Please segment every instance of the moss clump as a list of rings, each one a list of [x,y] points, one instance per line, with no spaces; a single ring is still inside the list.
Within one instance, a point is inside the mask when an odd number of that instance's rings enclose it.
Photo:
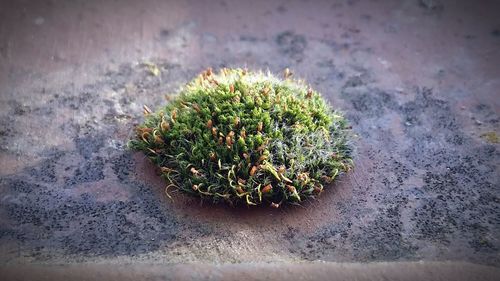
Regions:
[[[330,107],[320,95],[302,82],[291,79],[289,71],[285,71],[285,79],[281,80],[268,73],[252,72],[242,69],[222,69],[217,75],[208,69],[184,87],[176,98],[155,114],[145,107],[146,121],[137,128],[137,137],[130,142],[130,147],[142,151],[160,168],[162,175],[171,185],[187,193],[217,202],[226,201],[232,204],[240,202],[250,205],[265,203],[277,208],[283,202],[298,203],[323,191],[324,185],[332,182],[341,173],[352,168],[351,149],[348,140],[350,129],[345,118]]]

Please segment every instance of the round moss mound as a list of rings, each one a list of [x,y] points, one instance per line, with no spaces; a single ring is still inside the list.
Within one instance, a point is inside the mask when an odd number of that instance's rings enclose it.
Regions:
[[[223,201],[233,204],[241,202],[248,205],[267,204],[278,208],[283,202],[298,203],[307,198],[314,197],[323,191],[325,184],[331,183],[338,175],[352,168],[352,148],[349,143],[350,128],[345,118],[329,106],[319,93],[311,89],[303,82],[291,79],[289,71],[285,71],[285,78],[281,80],[269,73],[251,72],[244,69],[223,69],[217,74],[208,69],[185,86],[176,98],[155,114],[145,106],[146,121],[137,127],[137,136],[129,142],[131,148],[142,151],[160,168],[162,176],[168,181],[169,185],[187,193],[216,202]]]

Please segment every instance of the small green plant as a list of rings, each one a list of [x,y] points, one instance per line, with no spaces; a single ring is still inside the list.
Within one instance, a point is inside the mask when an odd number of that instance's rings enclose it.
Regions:
[[[233,205],[241,201],[250,206],[265,203],[278,208],[283,202],[298,203],[307,198],[314,197],[323,191],[324,185],[330,183],[340,174],[352,168],[352,148],[349,143],[350,128],[345,118],[338,112],[332,109],[319,94],[304,83],[290,78],[291,74],[287,69],[283,81],[269,73],[251,72],[244,69],[223,69],[217,74],[208,69],[185,86],[174,100],[155,113],[145,106],[146,121],[137,127],[137,135],[129,144],[131,148],[142,151],[160,168],[161,174],[168,182],[170,186],[193,195],[216,202],[225,201]]]

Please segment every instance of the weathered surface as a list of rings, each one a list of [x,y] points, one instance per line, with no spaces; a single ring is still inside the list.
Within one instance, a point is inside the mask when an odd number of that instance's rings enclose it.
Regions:
[[[480,6],[466,1],[461,4],[438,1],[335,2],[307,1],[285,4],[262,2],[252,3],[160,3],[150,1],[125,4],[93,2],[71,3],[55,1],[13,6],[2,4],[0,11],[0,255],[1,263],[98,261],[115,257],[121,261],[206,262],[299,261],[307,260],[354,261],[460,260],[500,267],[500,151],[494,138],[482,137],[486,132],[500,134],[499,116],[500,108],[500,24],[493,1]],[[174,93],[177,87],[206,67],[243,66],[280,72],[287,66],[311,83],[336,107],[345,111],[358,135],[355,171],[328,188],[317,202],[305,202],[303,207],[233,209],[226,206],[199,205],[199,201],[174,193],[172,202],[164,194],[165,183],[156,175],[153,167],[143,156],[125,149],[135,123],[140,122],[143,103],[154,109],[165,102],[164,94]],[[154,62],[162,72],[155,77],[143,63]]]

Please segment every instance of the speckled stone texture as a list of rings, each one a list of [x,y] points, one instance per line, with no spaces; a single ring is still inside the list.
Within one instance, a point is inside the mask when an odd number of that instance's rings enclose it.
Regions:
[[[0,4],[0,263],[56,263],[113,260],[125,262],[160,261],[165,263],[194,262],[310,261],[315,260],[360,262],[375,261],[454,260],[500,267],[500,145],[484,133],[500,133],[500,22],[498,5],[489,0],[480,5],[470,1],[309,1],[270,1],[172,1],[108,1],[38,1],[34,3]],[[279,73],[288,66],[296,77],[304,78],[335,107],[341,109],[352,122],[357,148],[354,171],[327,188],[318,200],[305,202],[302,207],[288,206],[280,209],[212,206],[174,192],[170,201],[164,191],[166,184],[143,155],[129,151],[125,144],[133,133],[133,126],[142,120],[142,104],[157,109],[168,96],[206,67],[218,68],[223,66],[270,70]],[[156,63],[160,70],[158,77],[149,72],[144,62]]]

